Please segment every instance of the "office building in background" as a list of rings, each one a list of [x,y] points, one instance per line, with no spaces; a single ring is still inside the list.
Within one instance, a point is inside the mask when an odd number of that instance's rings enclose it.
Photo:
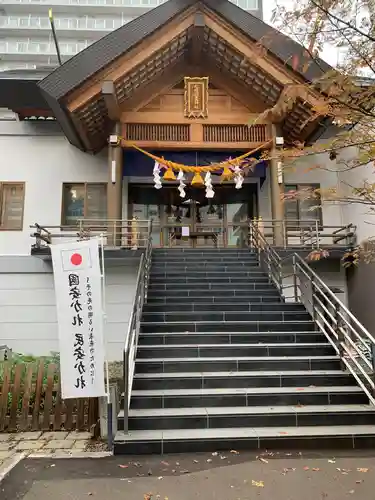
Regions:
[[[0,0],[0,72],[18,69],[42,69],[51,70],[58,65],[55,46],[52,35],[48,14],[49,7],[53,9],[56,30],[58,37],[62,61],[64,62],[110,32],[117,29],[132,20],[163,3],[167,0],[13,0]],[[262,0],[230,0],[235,4],[262,19]]]

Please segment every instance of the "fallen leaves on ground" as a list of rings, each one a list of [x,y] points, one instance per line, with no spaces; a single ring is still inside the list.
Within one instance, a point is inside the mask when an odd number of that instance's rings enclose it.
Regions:
[[[259,488],[263,488],[264,486],[264,482],[262,481],[258,481],[252,480],[252,486],[259,487]]]
[[[366,473],[370,470],[367,468],[357,468],[357,471],[362,473]]]
[[[320,468],[312,468],[311,470],[315,472],[321,471],[320,470]]]
[[[269,461],[261,457],[258,457],[259,460],[264,463],[268,464],[269,462]]]
[[[282,472],[282,475],[286,475],[289,472],[294,471],[292,472],[296,471],[296,468],[284,468]]]
[[[306,466],[302,469],[305,471],[311,470],[310,469],[310,468]]]
[[[152,500],[153,494],[154,493],[148,493],[144,494],[144,500]]]
[[[165,461],[162,461],[161,464],[165,466],[169,466],[169,463]]]
[[[333,459],[329,459],[331,460],[328,460],[328,463],[334,464],[337,462]]]
[[[336,468],[336,470],[340,472],[343,475],[348,475],[349,471],[350,473],[351,471],[350,469],[346,469]]]
[[[240,453],[239,452],[235,450],[231,450],[230,453],[235,455],[239,455]]]
[[[119,464],[118,467],[124,469],[130,468],[129,467],[129,465],[127,465]]]

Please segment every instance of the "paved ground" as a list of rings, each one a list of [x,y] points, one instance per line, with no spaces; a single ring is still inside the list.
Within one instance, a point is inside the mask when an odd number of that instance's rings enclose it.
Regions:
[[[57,432],[31,432],[9,433],[0,433],[0,464],[13,455],[18,452],[39,452],[44,454],[53,453],[57,450],[74,450],[85,451],[90,441],[91,435],[89,432],[67,432],[59,431]]]
[[[82,500],[88,497],[116,500],[254,500],[343,500],[351,498],[358,500],[373,500],[375,496],[375,453],[323,454],[279,453],[273,454],[264,453],[258,457],[248,454],[214,454],[135,458],[113,457],[93,459],[27,459],[18,464],[0,485],[0,500]]]

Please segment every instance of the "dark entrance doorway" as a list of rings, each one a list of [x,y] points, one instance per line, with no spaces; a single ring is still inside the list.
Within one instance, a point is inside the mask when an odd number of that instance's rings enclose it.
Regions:
[[[153,246],[197,246],[202,247],[214,245],[214,241],[204,234],[215,232],[217,236],[217,243],[219,247],[245,247],[248,243],[248,221],[257,216],[257,183],[249,183],[243,185],[242,189],[236,190],[233,184],[214,186],[215,196],[211,201],[205,197],[205,189],[186,187],[186,198],[181,198],[177,189],[177,185],[168,185],[157,191],[152,185],[129,184],[129,216],[141,220],[153,219]],[[202,233],[202,236],[194,239],[182,237],[183,228],[189,228],[190,232]]]

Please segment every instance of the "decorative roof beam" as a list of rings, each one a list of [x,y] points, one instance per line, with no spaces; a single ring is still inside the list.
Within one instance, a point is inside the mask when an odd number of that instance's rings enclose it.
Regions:
[[[211,81],[238,101],[245,105],[255,113],[261,113],[264,111],[265,107],[264,103],[260,100],[258,96],[253,93],[251,89],[239,82],[232,76],[228,79],[229,73],[220,71],[213,62],[208,59],[206,59],[204,63],[205,73],[209,76]]]
[[[194,27],[192,28],[191,41],[191,45],[188,57],[190,64],[195,65],[200,64],[204,41],[205,19],[203,13],[197,12],[194,18]]]
[[[293,74],[289,69],[279,63],[270,55],[265,51],[259,50],[255,43],[251,42],[238,32],[234,32],[232,27],[227,23],[210,12],[206,17],[205,22],[207,27],[213,31],[222,38],[230,45],[234,47],[243,54],[244,58],[250,60],[252,64],[256,65],[265,73],[270,75],[277,81],[284,86],[289,86],[293,84],[299,87],[301,93],[300,98],[308,102],[313,106],[317,105],[321,100],[318,93],[309,88],[301,77]]]
[[[168,90],[181,81],[186,74],[186,63],[182,58],[181,60],[167,67],[157,78],[138,90],[127,99],[121,102],[121,110],[123,114],[130,111],[137,111],[148,104],[160,94]]]
[[[111,80],[115,82],[124,75],[129,73],[159,50],[169,45],[171,41],[186,32],[192,25],[194,21],[193,15],[190,11],[186,11],[183,19],[179,18],[172,21],[155,32],[151,36],[147,37],[132,50],[126,53],[117,61],[101,71],[80,88],[73,92],[68,101],[67,108],[71,113],[92,99],[101,92],[102,80]]]
[[[108,111],[108,115],[110,119],[115,121],[120,120],[121,112],[117,98],[116,93],[114,82],[112,80],[108,80],[103,82],[101,92],[105,102]]]

